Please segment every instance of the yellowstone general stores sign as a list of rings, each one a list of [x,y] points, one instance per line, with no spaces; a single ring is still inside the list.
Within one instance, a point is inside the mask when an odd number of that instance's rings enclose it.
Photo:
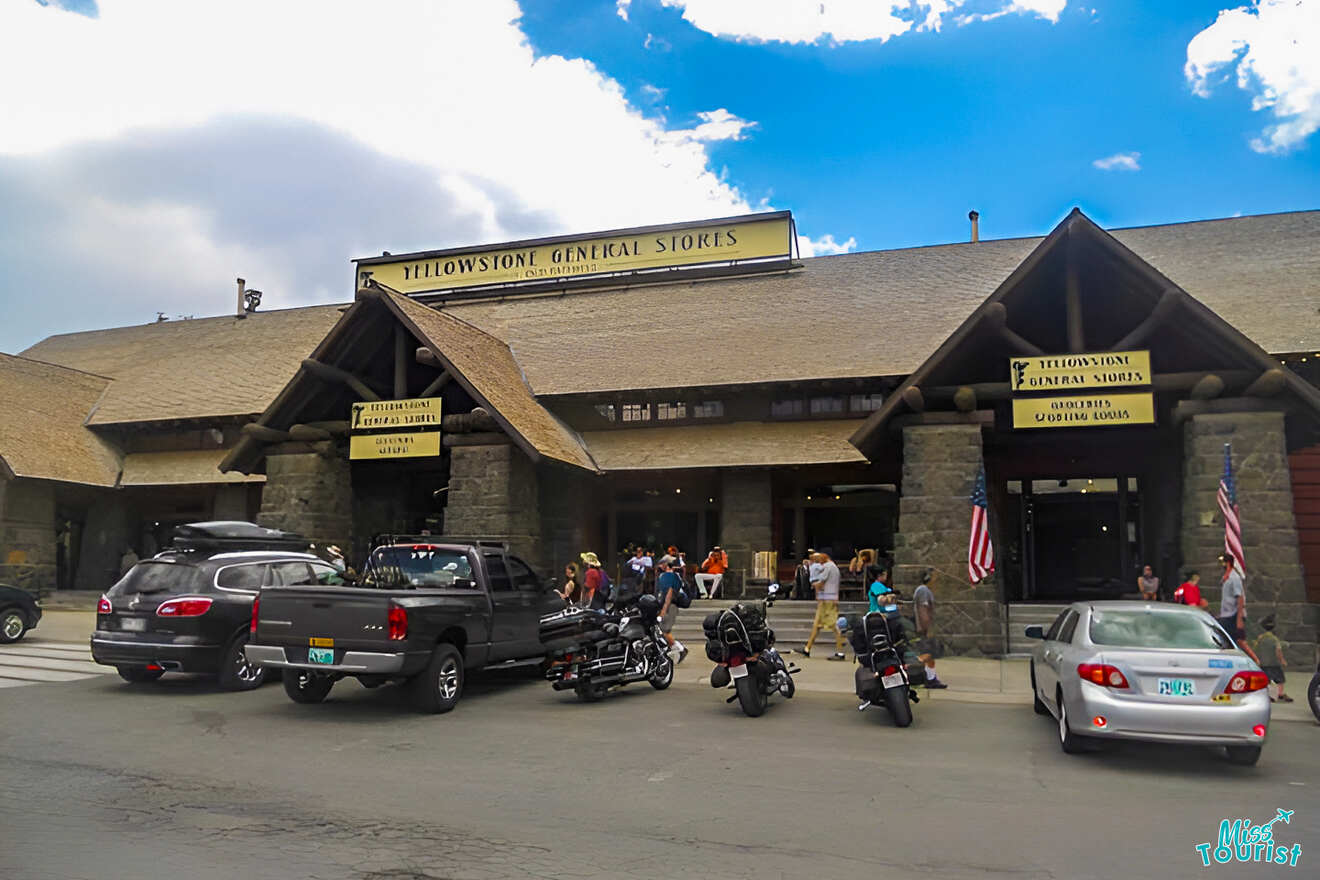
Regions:
[[[358,287],[370,280],[403,293],[416,294],[534,282],[543,282],[660,269],[790,258],[792,251],[792,218],[788,211],[682,224],[646,227],[582,236],[567,236],[512,243],[489,249],[457,249],[355,260]]]
[[[1009,362],[1012,403],[1012,425],[1016,429],[1084,427],[1152,424],[1156,421],[1153,391],[1072,395],[1036,395],[1031,392],[1149,386],[1152,380],[1149,350],[1095,353],[1078,353],[1011,358]]]
[[[360,402],[353,403],[351,409],[350,460],[435,457],[441,454],[442,399],[437,397]],[[438,430],[419,430],[424,428],[434,428]]]

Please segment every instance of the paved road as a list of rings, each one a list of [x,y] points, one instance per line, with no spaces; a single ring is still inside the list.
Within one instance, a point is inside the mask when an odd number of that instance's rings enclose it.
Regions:
[[[18,643],[0,645],[0,688],[18,687],[40,683],[75,681],[103,674],[115,674],[115,670],[92,662],[88,641],[74,642],[53,641],[30,635]]]
[[[1278,722],[1258,768],[1233,768],[1207,751],[1129,745],[1105,754],[1071,757],[1059,752],[1050,723],[1021,707],[944,702],[919,706],[915,727],[897,731],[880,712],[858,714],[847,696],[809,692],[749,720],[708,688],[681,685],[658,695],[645,686],[583,706],[523,674],[478,680],[454,714],[434,718],[411,713],[397,691],[341,683],[321,707],[292,705],[277,684],[249,694],[221,694],[208,682],[169,677],[151,686],[125,685],[113,676],[0,690],[0,874],[8,880],[87,878],[348,878],[352,880],[669,877],[772,878],[930,878],[1313,877],[1320,854],[1320,726]],[[1268,819],[1279,806],[1297,813],[1277,838],[1304,846],[1298,870],[1260,866],[1201,869],[1194,846],[1214,838],[1221,817]]]

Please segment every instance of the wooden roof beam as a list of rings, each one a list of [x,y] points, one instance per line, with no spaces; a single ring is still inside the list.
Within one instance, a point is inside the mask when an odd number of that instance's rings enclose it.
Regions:
[[[380,395],[366,385],[364,381],[345,370],[316,360],[312,358],[302,360],[302,367],[309,373],[319,379],[330,382],[338,382],[348,386],[364,400],[371,401],[378,401],[382,399]]]
[[[1169,319],[1183,301],[1184,295],[1178,288],[1169,287],[1164,290],[1152,311],[1131,331],[1111,347],[1110,351],[1124,351],[1138,347],[1144,342],[1162,325]]]
[[[1018,354],[1030,356],[1042,356],[1046,353],[1040,348],[1011,329],[1007,324],[1008,316],[1007,310],[1002,302],[995,302],[986,306],[983,321],[987,328],[994,332]]]

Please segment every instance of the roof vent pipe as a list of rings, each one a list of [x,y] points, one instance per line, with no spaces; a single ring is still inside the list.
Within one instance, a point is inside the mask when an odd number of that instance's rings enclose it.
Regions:
[[[968,212],[968,217],[971,222],[971,242],[975,243],[979,241],[979,212],[972,210]]]
[[[245,309],[245,287],[246,283],[244,278],[236,278],[237,286],[237,301],[236,318],[244,318],[248,315]]]

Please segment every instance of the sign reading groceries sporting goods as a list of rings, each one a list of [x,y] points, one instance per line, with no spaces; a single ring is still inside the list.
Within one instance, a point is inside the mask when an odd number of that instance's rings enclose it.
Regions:
[[[350,460],[431,457],[440,455],[441,447],[441,431],[418,431],[416,432],[372,434],[355,434],[350,437]]]
[[[512,243],[486,248],[468,248],[376,257],[356,260],[357,286],[371,280],[405,294],[415,294],[493,285],[556,280],[625,272],[749,260],[790,257],[792,250],[792,218],[786,211],[680,224],[636,228],[578,236],[566,236]]]
[[[1076,395],[1014,398],[1012,402],[1013,425],[1015,429],[1101,426],[1114,425],[1153,424],[1155,420],[1154,397],[1152,392],[1110,393],[1095,395]]]
[[[442,416],[442,398],[425,398],[355,402],[351,408],[349,460],[413,458],[440,456],[442,447],[440,427]],[[434,428],[438,430],[414,430],[420,428]]]

